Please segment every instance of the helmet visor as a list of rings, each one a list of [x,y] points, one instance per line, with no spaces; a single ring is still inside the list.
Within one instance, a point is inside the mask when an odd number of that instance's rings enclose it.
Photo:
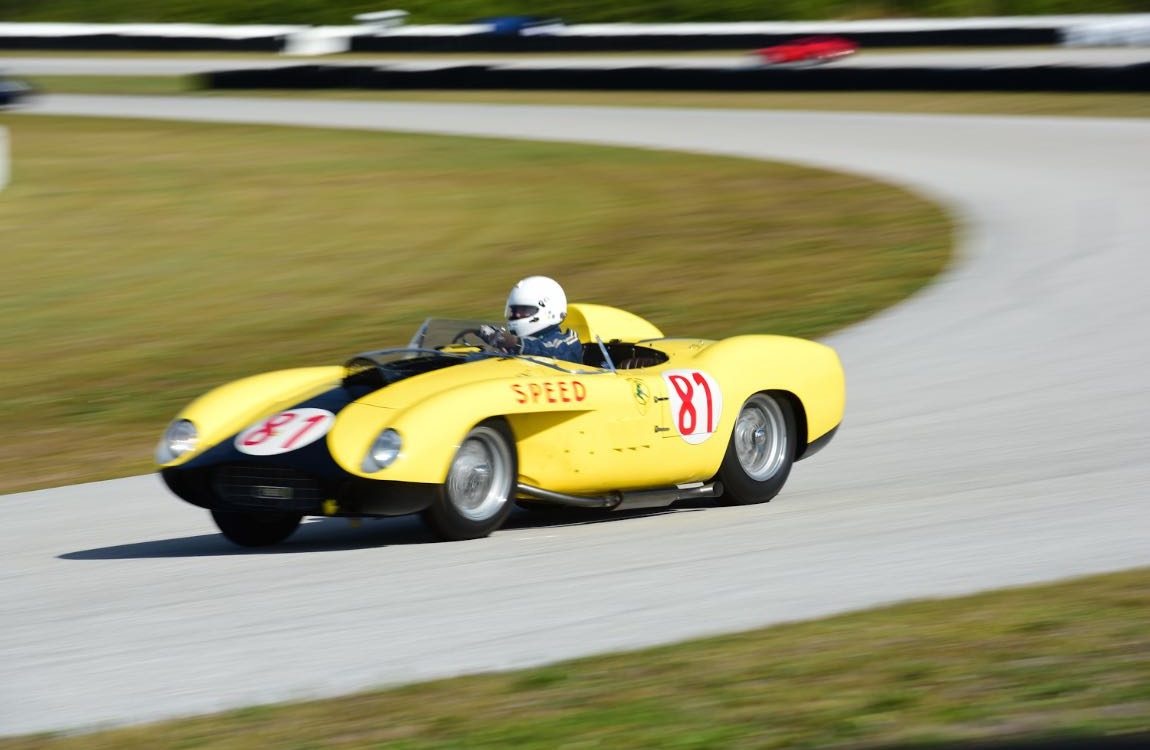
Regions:
[[[516,320],[531,317],[538,313],[539,307],[532,305],[510,305],[508,309],[508,320]]]

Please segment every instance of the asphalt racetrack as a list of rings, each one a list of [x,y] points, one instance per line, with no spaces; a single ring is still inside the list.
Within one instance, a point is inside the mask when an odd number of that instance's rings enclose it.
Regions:
[[[1122,120],[507,106],[177,98],[45,96],[30,106],[30,114],[101,115],[419,131],[608,143],[785,160],[861,173],[914,188],[948,206],[961,223],[960,258],[931,288],[892,310],[834,336],[848,374],[847,421],[827,451],[797,466],[785,491],[768,506],[685,509],[600,522],[549,524],[525,513],[488,540],[438,545],[411,519],[367,523],[355,530],[339,519],[309,523],[281,549],[240,551],[217,536],[206,514],[173,498],[150,476],[3,497],[0,530],[0,732],[7,734],[147,720],[255,703],[312,697],[467,672],[503,669],[824,615],[912,598],[946,596],[1150,564],[1150,391],[1144,382],[1150,359],[1150,121]],[[699,294],[723,294],[712,279],[699,279]]]

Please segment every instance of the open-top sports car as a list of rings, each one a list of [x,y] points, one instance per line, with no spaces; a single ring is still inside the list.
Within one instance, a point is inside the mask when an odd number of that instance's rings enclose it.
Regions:
[[[782,336],[744,335],[718,341],[666,337],[648,321],[613,307],[571,304],[565,324],[584,343],[582,363],[502,353],[482,342],[477,321],[428,319],[407,346],[357,355],[344,365],[281,370],[231,382],[191,402],[170,425],[156,449],[166,485],[182,499],[210,510],[219,529],[230,541],[251,547],[285,540],[307,515],[363,517],[420,513],[436,534],[449,541],[487,536],[504,522],[516,502],[618,510],[667,506],[681,499],[712,497],[729,504],[763,503],[779,493],[794,462],[826,446],[842,421],[845,378],[836,352],[820,343]]]

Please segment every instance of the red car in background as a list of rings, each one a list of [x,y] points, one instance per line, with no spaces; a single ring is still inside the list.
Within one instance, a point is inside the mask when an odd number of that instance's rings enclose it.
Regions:
[[[827,62],[854,54],[858,49],[858,44],[849,39],[835,36],[810,36],[799,38],[789,42],[758,49],[753,52],[760,62],[771,65],[793,63],[820,63]]]

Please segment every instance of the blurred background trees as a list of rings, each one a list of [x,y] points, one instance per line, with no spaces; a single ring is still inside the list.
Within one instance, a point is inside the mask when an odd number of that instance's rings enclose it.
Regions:
[[[350,24],[357,13],[398,8],[410,12],[409,23],[459,23],[497,15],[525,15],[559,17],[570,23],[617,22],[673,22],[838,19],[898,17],[1150,12],[1150,0],[166,0],[160,3],[149,0],[0,0],[0,21],[155,22]]]

